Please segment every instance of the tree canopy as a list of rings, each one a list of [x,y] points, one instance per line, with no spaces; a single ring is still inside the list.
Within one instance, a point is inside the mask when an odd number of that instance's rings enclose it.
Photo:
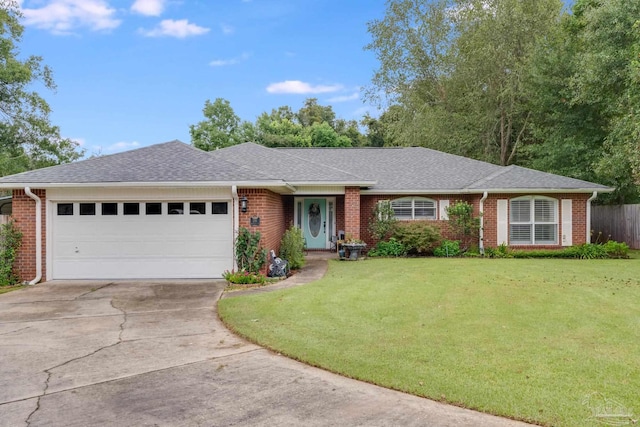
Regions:
[[[55,86],[50,68],[42,64],[42,57],[32,55],[21,60],[19,46],[24,29],[19,20],[21,16],[17,2],[3,1],[0,5],[0,176],[12,174],[28,170],[78,160],[82,155],[76,142],[61,137],[59,128],[50,123],[49,116],[51,109],[47,102],[36,92],[31,90],[31,85],[38,80],[47,89],[54,90]]]
[[[637,201],[640,181],[640,58],[640,0],[576,0],[569,13],[560,0],[436,0],[429,2],[406,0],[389,0],[384,18],[370,22],[368,28],[373,40],[366,47],[377,55],[380,63],[366,97],[388,109],[379,119],[366,118],[366,123],[376,145],[419,145],[503,165],[519,164],[550,172],[615,186],[614,200],[620,202]]]

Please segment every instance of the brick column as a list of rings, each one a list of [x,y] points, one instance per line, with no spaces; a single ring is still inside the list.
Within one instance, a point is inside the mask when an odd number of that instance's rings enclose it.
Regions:
[[[360,187],[345,187],[345,206],[344,204],[345,211],[345,235],[355,239],[360,239]]]
[[[14,268],[21,281],[26,281],[34,279],[36,272],[35,214],[35,201],[26,195],[24,190],[13,190],[12,211],[12,216],[15,220],[16,227],[20,229],[23,234],[21,246],[18,251]],[[42,204],[41,208],[42,218],[42,262],[43,276],[42,281],[46,281],[46,191],[41,189],[33,189],[32,192],[41,198]]]

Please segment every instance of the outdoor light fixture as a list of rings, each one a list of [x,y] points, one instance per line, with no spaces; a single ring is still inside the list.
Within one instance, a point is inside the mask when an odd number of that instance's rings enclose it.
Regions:
[[[240,200],[240,207],[242,212],[245,213],[247,212],[248,202],[248,198],[247,200],[246,196],[242,196],[242,197]]]

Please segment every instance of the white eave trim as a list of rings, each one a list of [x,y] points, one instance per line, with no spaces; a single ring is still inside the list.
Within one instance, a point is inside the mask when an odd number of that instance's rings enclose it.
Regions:
[[[290,181],[289,184],[293,186],[347,186],[368,187],[373,186],[377,183],[374,181]]]
[[[486,190],[493,194],[511,194],[534,193],[592,193],[597,190],[599,193],[606,192],[614,192],[614,188],[571,188],[555,189],[533,188],[524,188],[514,189],[509,189],[423,189],[401,190],[393,190],[365,189],[361,190],[361,194],[365,194],[374,195],[378,194],[382,195],[389,194],[483,194]]]
[[[205,181],[179,181],[175,182],[93,182],[71,183],[40,183],[36,182],[26,183],[0,183],[0,189],[20,189],[29,186],[33,188],[43,189],[56,188],[103,188],[107,187],[120,188],[137,188],[156,187],[161,188],[166,187],[199,188],[203,187],[212,188],[229,188],[233,185],[240,187],[251,188],[274,187],[283,187],[293,191],[296,189],[289,184],[282,181],[213,181],[209,182]]]

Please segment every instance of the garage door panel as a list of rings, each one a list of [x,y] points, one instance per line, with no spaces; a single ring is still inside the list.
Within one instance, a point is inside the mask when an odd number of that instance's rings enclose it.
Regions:
[[[163,278],[209,278],[220,277],[223,271],[233,267],[232,245],[233,241],[231,215],[146,215],[128,216],[124,215],[106,216],[68,216],[56,215],[54,210],[52,233],[52,276],[56,279]]]

